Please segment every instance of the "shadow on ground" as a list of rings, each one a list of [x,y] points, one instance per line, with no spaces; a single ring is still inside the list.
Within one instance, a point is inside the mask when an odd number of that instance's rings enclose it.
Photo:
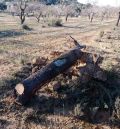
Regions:
[[[4,31],[0,31],[0,38],[2,38],[13,37],[23,35],[26,33],[16,31],[14,30],[6,30]]]
[[[4,120],[0,119],[0,128],[5,129],[9,124],[10,123],[6,120]]]
[[[62,25],[62,27],[68,28],[81,29],[85,28],[86,27],[80,26],[68,26]]]

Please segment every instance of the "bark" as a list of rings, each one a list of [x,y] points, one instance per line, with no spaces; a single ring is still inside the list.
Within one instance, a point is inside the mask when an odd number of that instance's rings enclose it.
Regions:
[[[102,22],[104,20],[106,13],[105,11],[102,15],[101,20]]]
[[[41,13],[37,16],[36,17],[38,24],[40,21],[40,19],[42,15]]]
[[[67,23],[68,19],[69,14],[67,14],[65,18],[65,19]]]
[[[44,68],[29,77],[21,82],[20,84],[16,85],[15,89],[15,93],[17,96],[17,100],[19,103],[24,105],[25,104],[28,102],[38,89],[39,89],[44,85],[49,82],[58,75],[62,73],[68,69],[69,68],[76,63],[76,61],[82,57],[83,56],[83,52],[78,49],[74,49],[58,58]]]
[[[120,11],[119,13],[118,19],[116,25],[117,27],[119,25],[120,17]]]
[[[90,13],[88,13],[88,18],[90,21]]]
[[[90,22],[92,22],[95,14],[96,13],[92,13],[91,19]]]
[[[22,25],[25,21],[25,17],[24,12],[21,11],[20,17],[21,21],[21,23]]]

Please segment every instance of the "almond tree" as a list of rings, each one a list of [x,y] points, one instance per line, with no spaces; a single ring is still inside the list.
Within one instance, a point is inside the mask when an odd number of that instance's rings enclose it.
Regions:
[[[75,14],[75,10],[73,6],[71,5],[66,5],[68,6],[63,6],[63,12],[65,16],[65,21],[68,21],[68,17],[74,15]]]
[[[107,13],[107,11],[103,11],[105,12],[102,12],[101,19],[101,21],[103,21],[105,17],[105,16]]]
[[[90,22],[92,22],[95,15],[95,12],[93,12],[91,13]]]
[[[20,3],[20,17],[21,23],[22,25],[25,21],[26,16],[25,12],[27,5],[27,1],[25,0],[21,0]]]
[[[43,14],[45,7],[45,5],[41,4],[36,4],[38,5],[34,5],[33,10],[34,8],[34,16],[37,20],[38,24],[40,21],[41,16],[42,17],[44,13]]]
[[[85,9],[82,11],[83,16],[84,15],[89,17],[87,18],[91,21],[89,22],[93,22],[93,20],[94,18],[97,13],[97,9],[95,7],[91,7],[93,8]]]
[[[99,7],[98,10],[98,14],[97,12],[99,19],[100,17],[101,23],[103,21],[105,17],[107,17],[109,10],[108,12],[109,8],[106,6],[104,7]]]

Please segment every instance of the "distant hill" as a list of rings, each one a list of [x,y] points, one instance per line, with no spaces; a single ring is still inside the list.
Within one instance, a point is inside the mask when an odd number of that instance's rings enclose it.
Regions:
[[[33,2],[38,1],[36,2],[41,2],[49,5],[53,4],[57,4],[64,3],[65,4],[78,3],[77,0],[29,0],[27,1]],[[8,2],[19,1],[21,0],[3,0],[1,1]]]
[[[30,2],[40,2],[47,5],[53,5],[51,4],[55,5],[59,4],[70,5],[71,4],[75,6],[75,7],[80,9],[80,10],[84,8],[88,8],[88,5],[87,5],[80,3],[76,0],[27,0]],[[3,0],[1,1],[8,2],[15,2],[19,1],[20,3],[20,0]],[[90,3],[89,5],[91,5]]]

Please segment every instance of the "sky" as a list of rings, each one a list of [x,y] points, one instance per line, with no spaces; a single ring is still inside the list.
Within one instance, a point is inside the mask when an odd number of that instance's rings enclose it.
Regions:
[[[120,0],[77,0],[81,3],[88,3],[90,1],[96,1],[97,3],[97,5],[104,6],[108,5],[113,6],[120,6]]]

